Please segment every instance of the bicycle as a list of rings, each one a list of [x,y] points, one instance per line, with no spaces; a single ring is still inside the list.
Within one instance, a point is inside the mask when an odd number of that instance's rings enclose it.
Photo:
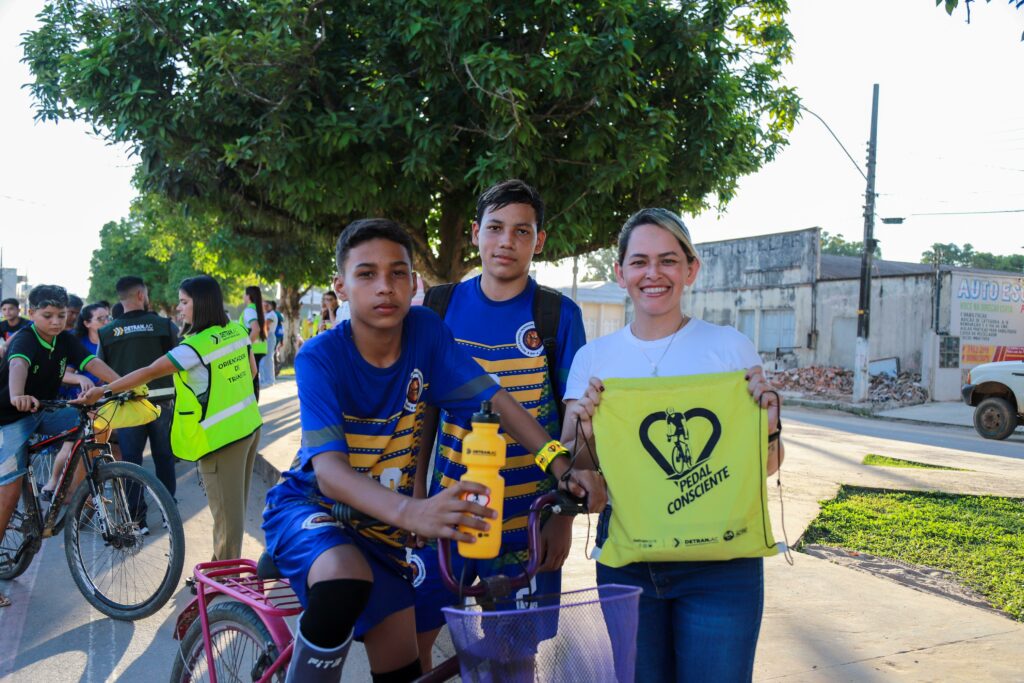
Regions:
[[[293,649],[293,635],[286,620],[303,612],[286,579],[282,578],[265,552],[256,563],[249,559],[217,561],[197,564],[194,571],[196,596],[178,617],[173,636],[182,643],[170,679],[172,683],[217,682],[219,672],[226,680],[259,683],[283,683]],[[464,680],[477,680],[471,673],[489,658],[480,655],[478,644],[486,634],[502,641],[529,633],[532,629],[516,625],[502,633],[472,617],[478,609],[493,610],[484,614],[507,618],[525,612],[500,609],[523,599],[517,592],[528,588],[539,567],[540,519],[542,510],[568,517],[586,513],[586,505],[562,492],[551,492],[536,499],[530,509],[527,528],[529,555],[527,564],[518,576],[491,576],[471,586],[462,586],[451,572],[451,541],[439,540],[439,564],[446,587],[460,595],[477,599],[478,607],[444,609],[452,627],[451,614],[468,616],[474,623],[468,628],[452,629],[457,653],[417,679],[419,683],[440,683],[461,674]],[[608,658],[595,660],[592,670],[610,670],[617,681],[632,680],[640,588],[606,586],[597,589],[529,599],[540,604],[568,596],[564,603],[532,610],[577,608],[597,604],[594,600],[579,599],[581,594],[603,591],[601,609],[618,600],[626,610],[612,608],[605,613],[606,621],[617,620],[624,635],[612,644],[614,664],[609,667]],[[335,519],[353,528],[374,522],[344,504],[335,504],[330,512]],[[532,643],[519,643],[517,658],[533,664]],[[609,680],[606,673],[603,678],[576,678],[580,671],[567,664],[565,680]],[[559,643],[555,655],[564,658],[565,643]],[[618,595],[607,595],[616,588],[621,589]],[[627,622],[632,619],[632,637]]]
[[[63,400],[39,401],[41,410],[57,410],[70,407],[79,411],[77,426],[29,445],[29,469],[21,480],[21,496],[0,544],[0,579],[13,580],[27,569],[44,541],[63,530],[66,558],[75,584],[88,602],[105,615],[118,620],[136,620],[154,614],[170,599],[181,576],[184,560],[184,533],[181,518],[173,499],[156,477],[138,465],[114,460],[109,443],[98,443],[89,412],[114,401],[118,407],[135,396],[130,390],[100,401],[93,406],[75,405]],[[48,509],[43,507],[35,468],[49,460],[33,457],[68,439],[73,442],[71,453],[64,465]],[[151,503],[157,505],[167,529],[157,529],[149,536],[146,520],[137,516]],[[80,462],[86,472],[83,481],[71,490]]]

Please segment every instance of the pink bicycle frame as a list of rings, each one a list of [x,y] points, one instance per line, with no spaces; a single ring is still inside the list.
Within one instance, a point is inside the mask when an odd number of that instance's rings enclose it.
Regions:
[[[259,679],[260,683],[266,682],[290,660],[293,644],[292,634],[284,619],[302,612],[302,607],[286,580],[277,579],[263,580],[258,577],[256,563],[248,559],[231,559],[197,564],[194,571],[197,592],[197,596],[178,618],[175,633],[176,638],[180,640],[197,616],[201,621],[204,645],[211,683],[217,682],[207,609],[210,601],[220,593],[253,608],[270,633],[279,654]]]

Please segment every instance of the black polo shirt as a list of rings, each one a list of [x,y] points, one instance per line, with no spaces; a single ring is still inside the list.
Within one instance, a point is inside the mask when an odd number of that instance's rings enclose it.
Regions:
[[[81,372],[94,357],[71,332],[63,331],[49,344],[40,337],[32,325],[10,339],[6,355],[0,367],[0,425],[10,424],[27,415],[11,405],[9,381],[11,360],[20,358],[28,362],[29,367],[24,394],[42,400],[52,400],[57,398],[65,370],[69,363]]]
[[[30,325],[30,321],[24,318],[19,317],[13,325],[5,319],[0,321],[0,338],[6,341],[10,339],[17,332],[26,328]]]
[[[148,366],[176,346],[178,342],[178,328],[172,321],[151,311],[136,310],[128,311],[99,330],[98,356],[116,372],[122,376],[140,368]],[[152,380],[148,385],[153,399],[174,398],[173,378],[168,376]]]

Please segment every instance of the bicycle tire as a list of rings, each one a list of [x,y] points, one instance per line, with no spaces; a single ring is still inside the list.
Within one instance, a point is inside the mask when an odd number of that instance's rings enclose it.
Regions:
[[[257,680],[276,659],[278,654],[269,631],[256,612],[249,606],[236,601],[215,603],[208,611],[211,645],[214,649],[218,680]],[[203,639],[201,619],[195,618],[182,640],[171,674],[170,683],[192,683],[209,680],[209,670]],[[276,683],[283,683],[286,672],[284,666],[270,679]],[[230,647],[232,654],[227,654]]]
[[[24,573],[30,565],[36,553],[31,547],[26,547],[26,538],[31,532],[40,537],[40,526],[37,518],[34,524],[25,512],[25,502],[32,497],[33,493],[27,474],[21,478],[21,493],[19,500],[6,529],[3,540],[0,544],[0,580],[12,580]],[[20,557],[13,561],[20,551]]]
[[[64,531],[66,556],[71,573],[80,591],[90,604],[105,615],[118,620],[136,620],[153,614],[167,603],[181,578],[185,552],[182,522],[174,500],[155,476],[139,466],[131,463],[117,462],[98,465],[94,478],[101,492],[98,502],[92,495],[87,480],[78,486],[70,502]],[[132,520],[126,484],[141,486],[142,496],[159,508],[168,526],[151,536],[144,536],[139,529],[145,520]],[[114,594],[130,591],[142,580],[154,583],[154,587],[141,590],[135,595]],[[98,562],[90,562],[91,556],[101,554],[111,557]],[[132,573],[121,580],[117,576],[121,570]],[[112,521],[105,529],[102,523],[103,516]],[[103,515],[97,514],[97,504],[102,505]]]

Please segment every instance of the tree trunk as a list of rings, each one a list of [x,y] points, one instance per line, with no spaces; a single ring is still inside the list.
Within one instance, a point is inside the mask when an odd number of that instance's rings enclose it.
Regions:
[[[424,226],[419,233],[415,228],[409,231],[416,246],[416,253],[414,257],[414,266],[428,287],[444,283],[460,281],[464,275],[478,265],[480,261],[476,248],[471,244],[470,226],[464,218],[465,205],[473,198],[460,195],[446,195],[441,198],[437,256],[430,251],[429,240]]]
[[[308,289],[291,285],[283,281],[280,283],[281,289],[281,295],[278,308],[285,320],[285,330],[283,343],[282,360],[282,365],[289,365],[293,363],[297,349],[296,340],[299,334],[301,322],[301,298]]]

